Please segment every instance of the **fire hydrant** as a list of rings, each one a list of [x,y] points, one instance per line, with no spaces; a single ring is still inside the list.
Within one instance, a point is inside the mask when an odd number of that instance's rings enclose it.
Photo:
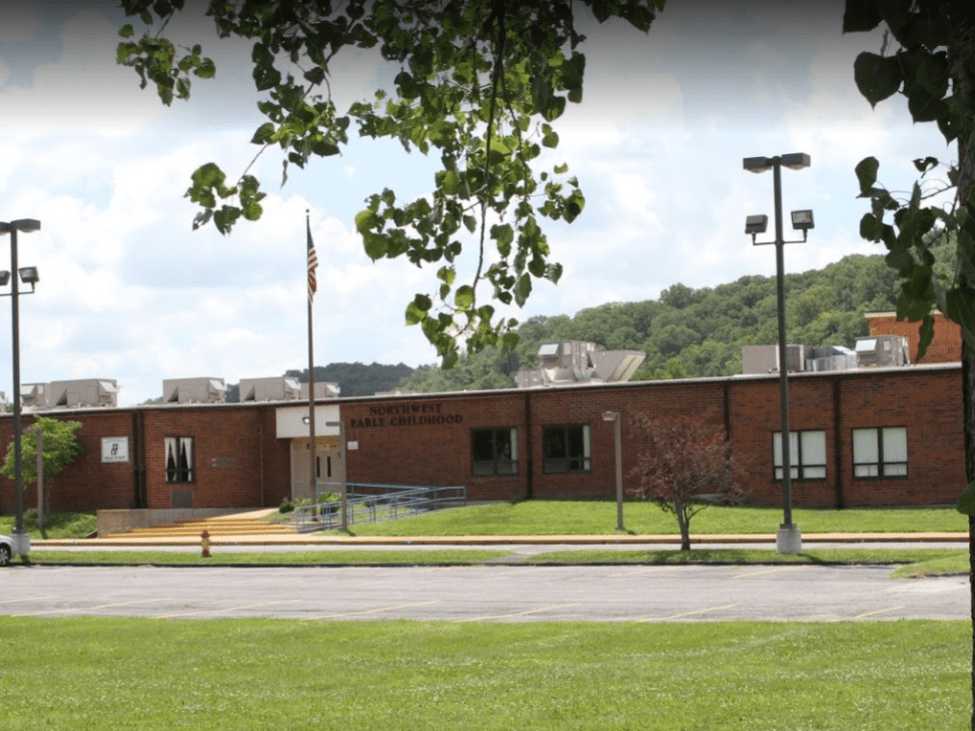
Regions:
[[[207,558],[211,557],[210,548],[210,536],[208,530],[203,530],[201,534],[201,555],[203,558]]]

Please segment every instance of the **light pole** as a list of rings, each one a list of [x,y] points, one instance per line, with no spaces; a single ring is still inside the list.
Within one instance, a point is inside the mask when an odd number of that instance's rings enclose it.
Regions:
[[[623,509],[622,460],[621,431],[621,416],[620,412],[614,411],[605,411],[602,415],[603,420],[614,424],[615,477],[617,512],[617,524],[616,528],[619,532],[624,530]]]
[[[782,166],[798,171],[810,166],[810,155],[803,153],[792,153],[773,157],[757,157],[743,158],[743,170],[755,173],[762,173],[772,169],[773,175],[775,241],[757,242],[756,237],[767,230],[768,217],[764,215],[751,215],[746,218],[745,233],[751,235],[753,245],[763,245],[774,244],[776,249],[776,285],[778,328],[778,361],[780,400],[782,472],[784,511],[784,519],[777,533],[777,549],[780,553],[793,554],[801,552],[802,548],[801,530],[792,520],[791,467],[791,441],[788,384],[788,368],[786,340],[784,277],[784,245],[790,243],[804,243],[807,239],[807,232],[814,227],[812,210],[793,211],[791,215],[793,228],[802,231],[802,241],[785,241],[783,237],[781,171]]]
[[[16,507],[16,520],[13,538],[15,552],[23,558],[28,557],[30,548],[29,536],[24,529],[23,514],[23,487],[22,466],[19,338],[19,281],[31,286],[30,294],[34,292],[35,286],[39,279],[37,269],[33,267],[18,268],[18,232],[29,233],[40,230],[40,221],[33,219],[19,219],[8,222],[0,222],[0,234],[9,233],[11,238],[11,271],[0,271],[0,286],[11,283],[11,291],[0,296],[10,296],[12,301],[13,413],[15,485]]]

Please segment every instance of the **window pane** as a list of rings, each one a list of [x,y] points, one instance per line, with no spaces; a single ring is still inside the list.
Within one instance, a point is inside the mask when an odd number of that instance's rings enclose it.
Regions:
[[[472,432],[474,461],[493,461],[494,455],[493,438],[494,434],[492,430],[479,429]]]
[[[568,438],[568,456],[575,458],[580,458],[585,455],[583,431],[582,426],[572,426],[567,428]]]
[[[472,471],[475,476],[485,476],[494,474],[495,466],[494,461],[479,461],[475,460],[472,467]]]
[[[782,467],[776,467],[774,471],[776,481],[777,480],[781,480],[783,477],[783,471]]]
[[[511,428],[509,433],[510,457],[513,462],[517,461],[518,455],[517,451],[518,447],[517,433],[517,429]]]
[[[803,465],[826,465],[826,438],[825,431],[806,431],[801,433],[802,461]]]
[[[857,477],[875,477],[879,475],[878,467],[875,463],[871,465],[855,465],[854,470],[854,475]]]
[[[906,476],[908,472],[907,464],[903,463],[898,464],[884,464],[884,476]]]
[[[560,427],[554,428],[545,428],[543,432],[543,438],[544,456],[547,458],[563,458],[566,456],[565,433],[564,429]]]
[[[907,437],[905,428],[883,428],[883,434],[884,462],[908,462],[907,449]]]
[[[804,479],[824,479],[826,476],[826,467],[803,467],[803,475]]]
[[[511,475],[517,473],[517,467],[516,462],[503,459],[499,459],[497,463],[497,474],[502,475]]]
[[[875,463],[879,462],[878,446],[878,434],[876,429],[853,429],[853,455],[854,463]]]
[[[773,446],[774,466],[778,468],[782,466],[783,462],[781,432],[775,432],[773,435]],[[782,469],[776,469],[776,478],[781,480],[782,474]]]
[[[588,460],[591,456],[591,446],[590,429],[589,425],[583,425],[582,429],[583,437],[583,456]]]

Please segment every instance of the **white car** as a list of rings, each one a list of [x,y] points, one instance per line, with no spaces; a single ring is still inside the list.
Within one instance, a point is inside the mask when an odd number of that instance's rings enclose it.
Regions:
[[[13,554],[13,543],[11,538],[4,535],[0,535],[0,566],[8,565],[11,562]]]

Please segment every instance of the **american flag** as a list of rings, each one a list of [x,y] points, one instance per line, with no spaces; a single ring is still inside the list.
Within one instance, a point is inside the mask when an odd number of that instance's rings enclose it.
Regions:
[[[308,293],[309,303],[313,300],[315,292],[317,291],[317,282],[316,271],[318,264],[317,256],[310,228],[310,223],[307,211],[306,214],[307,250],[307,265]]]

